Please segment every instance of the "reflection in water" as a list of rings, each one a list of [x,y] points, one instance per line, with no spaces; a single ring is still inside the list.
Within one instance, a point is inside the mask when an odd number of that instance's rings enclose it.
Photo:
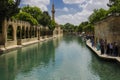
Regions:
[[[43,43],[35,44],[19,49],[18,50],[7,53],[0,56],[0,80],[14,80],[16,76],[17,73],[29,73],[29,71],[30,71],[35,67],[39,66],[40,65],[46,67],[50,64],[48,63],[54,64],[55,60],[55,49],[58,45],[60,41],[60,37],[59,39],[55,39],[52,41],[45,42]]]
[[[101,59],[97,57],[95,56],[97,55],[91,55],[93,56],[92,59],[91,67],[95,75],[96,73],[100,76],[101,80],[120,80],[120,64],[119,64],[115,62],[108,62]]]
[[[105,61],[100,60],[97,56],[93,55],[95,54],[87,48],[84,42],[81,38],[73,36],[65,36],[62,38],[61,36],[60,38],[45,42],[31,45],[2,55],[0,57],[0,80],[119,80],[120,78],[120,65],[116,63],[113,63]]]

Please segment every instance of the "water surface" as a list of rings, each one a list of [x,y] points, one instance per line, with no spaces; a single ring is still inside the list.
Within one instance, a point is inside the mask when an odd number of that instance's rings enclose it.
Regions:
[[[81,38],[72,36],[66,36],[64,37],[60,37],[60,38],[44,42],[35,44],[33,44],[29,46],[4,54],[0,56],[0,80],[120,80],[120,66],[118,63],[114,62],[112,62],[104,61],[100,59],[91,51],[87,48],[85,44],[82,40]]]

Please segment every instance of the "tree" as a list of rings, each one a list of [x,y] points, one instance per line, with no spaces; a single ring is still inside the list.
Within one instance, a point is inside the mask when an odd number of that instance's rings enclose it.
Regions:
[[[72,30],[72,32],[75,31],[74,25],[69,23],[66,23],[63,28],[64,32],[65,31],[71,32]]]
[[[92,24],[87,21],[86,22],[82,22],[77,28],[77,32],[84,32],[82,31],[87,32],[93,32],[94,30],[94,28]]]
[[[5,18],[9,18],[19,12],[19,8],[18,7],[20,3],[21,0],[0,0],[0,30],[1,30],[3,21]],[[1,32],[2,31],[0,31],[0,32]]]
[[[54,20],[51,20],[50,25],[48,26],[51,31],[52,29],[52,32],[55,28],[56,24]]]
[[[94,12],[89,16],[89,22],[93,24],[94,23],[101,20],[107,16],[108,14],[109,13],[105,10],[101,8],[101,9],[96,10],[95,8]]]
[[[16,19],[24,21],[28,21],[31,25],[38,25],[38,23],[36,19],[34,17],[33,19],[33,15],[32,17],[29,13],[23,12],[18,13],[16,16],[13,17]]]
[[[19,8],[18,7],[20,3],[21,0],[0,0],[0,16],[1,20],[2,20],[7,17],[8,18],[9,18],[19,12]]]
[[[110,3],[108,5],[110,8],[108,12],[110,14],[114,14],[119,13],[120,15],[120,0],[110,0]]]
[[[46,11],[44,11],[42,15],[42,17],[39,21],[40,24],[44,26],[49,26],[51,21],[51,18],[48,12]]]
[[[42,16],[42,12],[40,8],[36,7],[30,7],[29,5],[27,6],[26,6],[21,9],[23,13],[24,12],[31,14],[30,15],[34,17],[37,21],[41,20]]]

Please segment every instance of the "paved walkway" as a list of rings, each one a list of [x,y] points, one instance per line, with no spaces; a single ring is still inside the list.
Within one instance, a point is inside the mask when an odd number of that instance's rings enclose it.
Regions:
[[[96,51],[98,50],[96,48],[91,46],[90,40],[88,40],[87,42],[86,40],[86,45],[90,48],[100,57],[105,59],[118,60],[116,61],[120,62],[120,57],[115,57],[104,54],[102,56],[100,51]]]

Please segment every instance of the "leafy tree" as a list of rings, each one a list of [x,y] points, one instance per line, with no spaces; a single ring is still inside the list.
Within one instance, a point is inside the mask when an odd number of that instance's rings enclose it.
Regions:
[[[40,8],[36,7],[30,7],[29,5],[27,6],[26,6],[21,9],[23,13],[24,12],[31,14],[30,15],[34,17],[37,21],[41,20],[42,16],[42,12]]]
[[[3,21],[5,18],[9,18],[15,14],[19,12],[19,8],[18,7],[20,3],[21,0],[0,0],[0,33],[1,31]]]
[[[56,25],[55,21],[53,20],[52,19],[49,26],[48,26],[50,30],[54,30],[54,29]]]
[[[6,17],[8,18],[15,14],[19,12],[19,8],[18,7],[20,3],[21,0],[0,0],[0,18],[3,19]]]
[[[42,17],[39,21],[40,24],[44,26],[49,26],[51,21],[51,18],[48,12],[46,11],[44,11],[42,15]]]
[[[120,13],[120,0],[111,0],[111,3],[107,5],[110,7],[110,8],[108,12],[110,14]]]
[[[93,32],[94,30],[94,28],[92,24],[87,21],[85,22],[83,22],[78,26],[76,31],[79,32],[84,32],[82,31],[89,32]]]
[[[16,16],[13,17],[16,19],[24,21],[28,21],[30,24],[34,25],[38,25],[38,23],[36,19],[34,17],[33,19],[33,15],[32,17],[29,13],[23,12],[18,13]]]
[[[89,22],[93,24],[94,23],[101,20],[106,17],[108,12],[105,10],[101,8],[102,9],[94,10],[94,11],[89,17]]]

